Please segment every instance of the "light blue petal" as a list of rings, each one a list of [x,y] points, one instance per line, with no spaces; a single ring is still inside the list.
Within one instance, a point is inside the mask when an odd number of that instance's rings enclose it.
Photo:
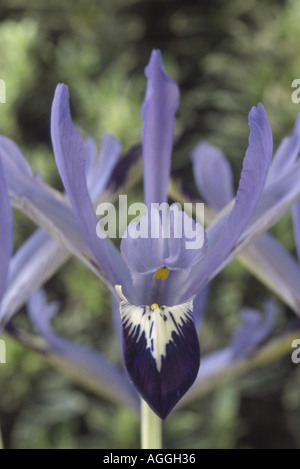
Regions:
[[[142,117],[143,121],[142,134],[143,157],[144,171],[144,191],[145,201],[148,207],[155,202],[159,203],[166,202],[171,163],[171,156],[174,134],[175,114],[179,104],[179,90],[177,84],[169,77],[164,73],[161,54],[160,50],[153,50],[149,63],[145,71],[148,80],[145,100],[142,109]]]
[[[69,106],[69,94],[67,86],[63,84],[59,84],[56,89],[52,107],[51,120],[51,133],[56,163],[66,191],[72,205],[76,218],[85,238],[100,266],[112,285],[118,284],[122,284],[127,293],[132,293],[129,271],[120,254],[109,238],[97,238],[96,229],[98,222],[87,187],[85,162],[86,154],[84,143],[81,136],[76,128],[72,123]]]
[[[0,309],[0,331],[4,328],[7,323],[18,310],[28,299],[33,292],[44,284],[67,260],[70,256],[70,252],[64,248],[56,241],[41,230],[37,230],[18,250],[11,259],[9,271],[9,278]]]
[[[193,173],[197,187],[205,202],[216,210],[221,210],[225,205],[231,201],[234,196],[233,187],[233,175],[230,165],[223,152],[217,148],[204,141],[199,144],[193,151],[191,155],[193,166]]]
[[[257,108],[253,107],[249,114],[249,124],[250,128],[249,145],[245,155],[241,177],[235,203],[231,212],[227,218],[223,218],[212,230],[207,232],[208,242],[208,251],[203,260],[194,268],[190,278],[190,282],[185,286],[181,301],[186,300],[202,288],[225,260],[230,253],[248,224],[252,216],[262,194],[266,180],[272,156],[272,135],[270,125],[266,113],[261,103]]]

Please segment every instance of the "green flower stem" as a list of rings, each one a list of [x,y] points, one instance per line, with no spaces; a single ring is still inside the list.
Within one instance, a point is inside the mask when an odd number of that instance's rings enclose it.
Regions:
[[[162,421],[151,409],[145,401],[141,398],[141,449],[162,449]]]

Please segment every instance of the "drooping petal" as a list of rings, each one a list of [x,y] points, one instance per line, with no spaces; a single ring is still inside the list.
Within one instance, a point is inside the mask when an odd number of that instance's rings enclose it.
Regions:
[[[274,324],[275,314],[275,306],[273,302],[269,300],[265,304],[263,316],[258,310],[250,309],[240,311],[242,323],[233,333],[229,343],[226,347],[203,356],[201,360],[201,364],[197,378],[195,382],[181,403],[192,401],[193,398],[197,397],[201,390],[218,376],[222,378],[233,364],[248,357],[260,346],[261,346],[271,333]]]
[[[0,228],[1,232],[0,243],[0,303],[7,282],[8,268],[11,255],[13,247],[13,217],[9,198],[7,188],[6,182],[2,165],[0,158]]]
[[[18,250],[11,259],[9,271],[9,277],[7,285],[0,308],[0,330],[2,330],[11,318],[28,299],[32,293],[43,285],[69,258],[71,254],[64,247],[41,230],[37,230]]]
[[[259,201],[265,184],[272,155],[272,135],[270,125],[266,113],[261,103],[257,108],[253,107],[249,114],[249,124],[250,128],[249,145],[245,155],[241,177],[235,203],[233,208],[225,222],[224,218],[219,224],[212,229],[220,232],[213,243],[210,237],[211,232],[207,232],[209,246],[208,251],[202,262],[195,267],[188,285],[183,296],[184,301],[189,298],[206,283],[212,275],[224,261],[231,251],[248,224]],[[221,225],[222,229],[218,229]]]
[[[130,278],[128,269],[118,251],[113,244],[108,238],[97,238],[96,229],[98,222],[87,187],[85,172],[85,155],[86,155],[84,143],[80,134],[72,122],[69,107],[69,95],[67,86],[63,84],[59,84],[56,89],[52,107],[51,120],[51,134],[56,163],[66,191],[72,205],[75,215],[83,233],[89,245],[99,264],[106,274],[112,284],[121,283],[130,294],[131,289]]]
[[[241,251],[238,257],[244,266],[278,296],[297,313],[299,314],[300,310],[300,292],[299,288],[300,282],[300,272],[299,265],[291,254],[269,233],[265,233],[256,240]]]
[[[129,376],[139,393],[154,411],[163,419],[168,415],[176,404],[188,390],[196,378],[200,362],[200,352],[199,343],[193,319],[192,302],[171,307],[154,305],[148,306],[132,306],[123,295],[120,287],[116,287],[117,292],[121,299],[120,310],[123,327],[123,349],[125,366]]]
[[[211,145],[207,142],[201,142],[192,152],[191,157],[193,165],[193,172],[196,184],[199,191],[206,202],[213,208],[220,211],[225,205],[231,201],[234,196],[233,189],[233,177],[230,165],[223,152],[219,149]]]
[[[174,135],[175,115],[179,102],[179,90],[177,84],[169,77],[164,73],[161,54],[160,50],[153,50],[149,63],[145,71],[148,80],[145,100],[142,109],[142,117],[143,121],[142,134],[143,157],[144,171],[144,193],[146,205],[150,208],[150,204],[155,202],[159,203],[166,202],[171,162],[171,155]]]
[[[300,264],[300,200],[294,204],[294,205],[292,209],[292,216],[293,222],[294,236],[297,253],[299,262]]]
[[[58,312],[59,304],[56,302],[48,304],[44,292],[39,289],[30,299],[28,303],[28,311],[30,319],[35,327],[45,338],[50,348],[50,353],[52,352],[66,361],[70,370],[74,369],[78,376],[82,375],[82,380],[86,379],[97,382],[97,389],[100,388],[103,395],[115,401],[120,402],[131,407],[136,408],[137,404],[137,396],[124,374],[111,363],[101,354],[88,347],[66,338],[56,333],[52,328],[50,322],[52,317]]]

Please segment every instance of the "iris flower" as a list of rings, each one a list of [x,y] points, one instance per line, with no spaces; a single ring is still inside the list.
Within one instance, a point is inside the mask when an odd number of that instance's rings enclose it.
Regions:
[[[71,121],[68,88],[61,83],[56,90],[52,108],[51,133],[56,163],[67,194],[82,232],[106,279],[116,289],[120,299],[120,310],[123,328],[123,345],[125,365],[130,379],[146,402],[161,418],[165,418],[195,380],[198,372],[200,356],[198,340],[194,323],[193,310],[194,299],[207,283],[211,275],[225,260],[247,225],[261,196],[267,176],[272,154],[272,134],[266,114],[261,104],[251,110],[249,115],[250,135],[241,178],[235,204],[227,219],[222,221],[222,229],[219,236],[208,238],[207,245],[196,251],[186,249],[186,239],[171,237],[167,241],[161,237],[155,239],[123,237],[121,245],[121,256],[109,239],[99,239],[96,235],[97,220],[88,190],[84,171],[86,152],[83,139]],[[176,111],[179,103],[179,91],[177,85],[163,70],[160,51],[153,51],[146,73],[148,81],[145,101],[142,110],[142,149],[144,169],[144,189],[145,201],[149,210],[153,204],[167,202],[167,196]],[[174,231],[178,223],[178,217],[175,209],[173,224]],[[128,225],[128,233],[136,227]]]
[[[267,116],[261,103],[249,112],[250,135],[236,198],[222,209],[218,218],[203,237],[206,241],[198,250],[187,250],[186,245],[187,237],[177,238],[174,234],[182,219],[175,207],[171,224],[171,236],[167,241],[163,237],[142,239],[129,236],[138,229],[134,222],[130,224],[121,243],[121,254],[109,238],[99,238],[96,233],[97,219],[94,208],[95,200],[92,189],[96,177],[88,177],[87,172],[91,159],[91,147],[81,136],[71,120],[67,85],[61,84],[56,88],[51,115],[51,133],[55,159],[66,193],[62,195],[31,174],[23,156],[14,143],[2,137],[0,141],[0,153],[13,203],[24,212],[53,238],[81,260],[104,282],[118,299],[123,332],[123,347],[125,364],[129,378],[141,395],[161,418],[165,418],[196,379],[199,366],[199,344],[194,322],[203,290],[209,281],[237,254],[285,213],[300,195],[298,180],[300,168],[262,193],[267,180],[272,154],[272,135]],[[145,101],[142,110],[142,151],[144,170],[144,189],[145,201],[149,210],[153,203],[167,203],[167,198],[176,112],[179,102],[179,91],[175,82],[164,73],[160,51],[154,50],[145,73],[148,80]],[[100,176],[121,151],[117,141],[112,138],[106,161],[96,174]],[[191,231],[203,230],[201,226],[191,222]],[[159,216],[153,227],[159,231],[161,222]]]

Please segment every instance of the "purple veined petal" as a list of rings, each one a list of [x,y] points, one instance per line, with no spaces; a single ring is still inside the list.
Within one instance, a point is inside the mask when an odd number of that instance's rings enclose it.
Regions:
[[[121,246],[121,251],[124,258],[131,271],[143,273],[155,272],[160,267],[165,267],[176,270],[190,268],[200,260],[204,255],[206,251],[206,238],[203,226],[197,223],[175,204],[169,205],[165,203],[162,211],[152,206],[150,211],[140,219],[140,228],[141,236],[134,238],[132,231],[136,232],[138,225],[134,220],[130,223],[122,239]],[[193,244],[193,248],[187,249],[189,243]]]
[[[120,311],[123,327],[123,350],[125,366],[130,379],[142,397],[159,417],[163,419],[168,415],[176,404],[188,390],[196,378],[200,362],[200,352],[199,343],[193,319],[192,302],[171,307],[161,306],[154,304],[150,306],[135,306],[130,304],[122,293],[121,287],[117,286],[116,290],[121,300],[120,305]]]
[[[269,184],[273,183],[287,174],[295,162],[299,154],[300,150],[300,135],[294,134],[289,137],[284,138],[280,144],[274,156],[273,160],[271,164],[267,182]]]
[[[52,107],[51,120],[51,133],[56,163],[66,191],[72,205],[74,212],[85,238],[100,266],[105,273],[112,285],[118,284],[122,284],[128,294],[132,294],[132,286],[128,269],[120,254],[111,241],[107,238],[98,238],[96,231],[98,221],[88,192],[85,174],[85,150],[84,143],[80,134],[72,122],[69,107],[69,95],[67,86],[63,84],[59,84],[56,89]]]
[[[75,342],[60,335],[53,330],[50,323],[52,317],[57,313],[59,306],[57,302],[48,304],[44,292],[39,290],[28,300],[28,311],[30,319],[35,328],[43,335],[52,352],[56,355],[66,360],[70,368],[74,366],[78,374],[82,373],[83,379],[87,374],[91,380],[97,380],[98,388],[101,387],[103,395],[111,399],[137,409],[138,403],[137,395],[126,378],[125,374],[120,371],[101,354],[90,348],[81,344]]]
[[[2,165],[0,159],[0,225],[1,229],[0,248],[0,303],[7,281],[9,262],[11,255],[13,247],[13,218],[12,211],[8,194],[7,190],[7,186]]]
[[[271,128],[266,114],[262,104],[259,104],[257,108],[253,107],[249,114],[249,122],[250,130],[249,143],[244,160],[239,186],[234,206],[226,220],[221,219],[219,227],[215,225],[214,230],[219,232],[215,242],[211,242],[210,236],[211,232],[207,231],[208,243],[208,250],[206,255],[203,260],[194,268],[189,282],[184,288],[181,299],[185,301],[202,288],[225,260],[230,253],[243,232],[247,226],[252,216],[262,194],[268,173],[272,155],[273,142]]]
[[[297,253],[298,259],[300,264],[300,200],[298,200],[294,205],[292,208],[292,218],[293,222],[294,236]]]
[[[89,193],[90,193],[93,185],[94,179],[94,169],[96,165],[97,157],[97,146],[95,140],[91,137],[87,137],[84,141],[86,156],[85,162],[86,172],[86,177],[88,189]]]
[[[7,287],[4,294],[0,309],[0,330],[2,330],[12,317],[34,292],[39,288],[67,261],[71,253],[41,230],[37,230],[18,250],[11,259]]]
[[[204,228],[182,211],[174,204],[170,207],[165,202],[163,210],[156,210],[152,205],[150,214],[141,217],[139,232],[144,235],[134,238],[132,229],[137,229],[137,223],[133,221],[129,224],[121,243],[121,253],[130,270],[137,295],[135,304],[150,304],[155,303],[171,306],[181,304],[177,294],[188,281],[191,269],[204,255],[206,251],[206,239]],[[192,249],[186,248],[192,244]]]
[[[217,210],[221,210],[225,205],[231,201],[234,196],[233,187],[233,177],[230,165],[223,152],[217,148],[204,141],[199,144],[193,151],[191,155],[193,166],[193,173],[197,187],[203,198],[210,206]]]
[[[179,89],[176,83],[164,73],[161,54],[160,50],[153,50],[151,56],[149,63],[145,70],[145,73],[148,80],[145,100],[142,109],[142,118],[143,122],[142,131],[142,138],[144,173],[144,194],[146,204],[149,208],[151,203],[159,203],[166,202],[171,163],[171,156],[174,134],[175,118],[175,114],[179,104]]]
[[[95,202],[97,202],[107,185],[111,178],[113,171],[116,166],[118,159],[122,149],[120,142],[116,138],[109,134],[105,134],[102,139],[100,156],[99,159],[94,166],[93,171],[91,175],[90,188],[89,192],[90,192],[91,199]]]

